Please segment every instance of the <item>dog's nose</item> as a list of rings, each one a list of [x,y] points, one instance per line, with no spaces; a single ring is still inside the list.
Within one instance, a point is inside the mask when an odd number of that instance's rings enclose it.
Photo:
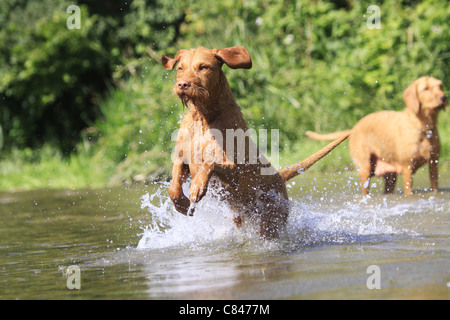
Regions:
[[[179,82],[178,80],[178,88],[183,91],[187,89],[191,86],[191,82],[189,81],[180,80]]]
[[[442,103],[446,102],[447,98],[446,95],[442,95],[441,97],[440,95],[440,101],[441,99]]]

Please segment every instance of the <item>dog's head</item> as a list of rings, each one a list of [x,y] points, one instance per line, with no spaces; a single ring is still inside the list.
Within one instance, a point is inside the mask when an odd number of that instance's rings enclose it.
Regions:
[[[219,95],[220,82],[224,77],[221,67],[224,63],[231,68],[235,69],[240,68],[249,69],[252,65],[251,59],[246,49],[240,46],[222,49],[209,49],[201,47],[189,50],[180,50],[174,58],[169,58],[163,55],[162,58],[162,64],[166,69],[171,70],[178,64],[177,69],[177,80],[174,87],[174,91],[179,97],[184,104],[190,101],[194,102],[207,100],[211,96]]]
[[[438,111],[445,108],[447,102],[447,98],[443,90],[442,81],[432,77],[421,77],[408,86],[403,95],[404,100],[406,104],[406,107],[418,115],[424,111],[428,113],[431,111]]]

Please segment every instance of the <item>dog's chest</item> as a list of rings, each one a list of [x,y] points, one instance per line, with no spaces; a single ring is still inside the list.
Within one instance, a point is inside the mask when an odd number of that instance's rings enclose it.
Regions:
[[[438,158],[441,150],[438,133],[436,129],[431,129],[427,130],[424,130],[421,132],[417,149],[417,156],[424,159],[426,161],[434,160]]]

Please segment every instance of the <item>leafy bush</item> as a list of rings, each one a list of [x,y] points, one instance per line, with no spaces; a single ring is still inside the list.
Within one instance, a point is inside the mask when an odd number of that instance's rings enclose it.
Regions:
[[[380,2],[381,29],[369,29],[367,22],[372,13],[366,13],[371,1],[334,1],[314,0],[280,1],[270,0],[174,1],[152,1],[138,0],[123,2],[78,0],[82,13],[82,29],[78,31],[65,29],[67,2],[60,0],[37,2],[15,0],[0,3],[0,124],[4,138],[4,150],[12,150],[11,156],[17,155],[16,148],[31,146],[36,149],[24,149],[31,161],[44,161],[41,157],[33,155],[39,145],[48,143],[78,150],[68,158],[77,170],[101,170],[111,183],[142,177],[164,179],[170,176],[170,156],[174,143],[170,138],[185,110],[171,93],[176,71],[167,72],[158,61],[161,54],[174,56],[178,49],[202,46],[220,48],[237,45],[245,46],[253,58],[253,68],[249,70],[233,70],[223,67],[235,96],[246,118],[254,129],[280,129],[282,165],[301,159],[319,148],[321,142],[311,141],[303,137],[306,130],[325,132],[351,128],[361,117],[376,110],[403,110],[402,93],[413,80],[424,75],[430,75],[443,80],[446,90],[450,87],[449,57],[450,5],[446,0],[400,1],[387,0]],[[443,146],[441,162],[450,161],[450,115],[447,109],[439,116],[439,129]],[[344,145],[315,167],[350,165],[351,161]]]
[[[450,30],[445,21],[450,12],[448,4],[436,1],[425,1],[414,7],[392,1],[386,1],[381,4],[381,29],[369,29],[366,24],[370,14],[366,12],[370,2],[340,2],[339,7],[336,3],[325,1],[240,1],[226,0],[207,6],[201,1],[189,1],[185,8],[185,19],[180,28],[180,35],[176,46],[158,51],[173,57],[178,49],[201,46],[219,48],[243,44],[249,51],[254,62],[252,70],[233,70],[223,67],[236,98],[251,126],[257,129],[280,129],[282,165],[302,159],[319,148],[320,142],[312,142],[304,138],[304,132],[311,129],[326,132],[351,128],[363,115],[380,110],[400,110],[404,108],[402,93],[409,83],[423,75],[432,75],[449,84],[448,62],[449,50],[446,40]],[[141,69],[131,91],[121,89],[115,94],[140,95],[148,102],[139,108],[133,107],[133,115],[118,111],[113,107],[119,99],[115,98],[104,108],[113,111],[105,123],[116,128],[113,141],[118,144],[108,150],[121,150],[120,155],[127,154],[127,160],[116,158],[116,162],[125,161],[115,172],[125,178],[132,176],[123,169],[133,167],[133,174],[140,171],[147,175],[170,176],[169,154],[174,143],[170,141],[170,133],[179,126],[175,123],[183,113],[175,97],[167,98],[175,77],[175,71],[167,73],[157,61],[149,59],[146,63],[151,72]],[[449,132],[448,128],[449,118],[445,112],[440,115],[440,127],[444,147],[442,159],[448,159]],[[351,164],[345,145],[330,162],[342,166]],[[113,125],[112,115],[120,119],[137,118],[126,125]],[[144,142],[136,130],[141,127],[158,128],[145,131],[148,139]],[[153,166],[148,164],[142,166],[143,148]],[[103,146],[111,135],[105,133]],[[143,145],[137,145],[137,141],[143,141]],[[141,139],[132,138],[133,133]],[[326,161],[318,167],[327,166]]]
[[[149,2],[138,0],[132,1],[128,8],[126,4],[112,4],[108,1],[79,1],[81,12],[81,29],[68,29],[66,23],[71,14],[65,11],[74,1],[52,0],[40,1],[12,0],[0,2],[0,94],[2,106],[0,113],[0,129],[3,137],[1,145],[8,150],[12,147],[38,147],[45,143],[50,143],[66,152],[71,151],[79,140],[79,134],[82,129],[94,123],[101,114],[98,102],[110,83],[118,65],[124,65],[151,49],[156,50],[159,43],[166,46],[175,39],[177,22],[183,14],[175,10],[168,12],[167,7],[160,8],[160,1]]]
[[[190,4],[186,22],[181,29],[180,47],[187,46],[223,47],[239,44],[245,46],[253,57],[254,65],[252,70],[239,73],[232,71],[227,72],[237,97],[243,106],[246,117],[258,127],[268,126],[281,129],[286,144],[300,140],[305,130],[330,131],[349,128],[364,115],[378,110],[403,108],[402,92],[415,79],[424,75],[431,75],[443,80],[445,84],[450,85],[448,36],[450,27],[446,21],[450,13],[450,3],[441,1],[423,1],[412,7],[395,1],[384,1],[380,4],[381,14],[381,29],[369,29],[366,22],[371,14],[366,13],[371,1],[341,1],[337,2],[308,0],[304,1],[241,1],[226,0],[215,6],[206,6],[194,1]]]

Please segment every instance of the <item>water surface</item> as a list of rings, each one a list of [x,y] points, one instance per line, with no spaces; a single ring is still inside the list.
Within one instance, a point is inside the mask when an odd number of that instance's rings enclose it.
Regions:
[[[253,225],[238,231],[232,221],[232,211],[209,195],[201,201],[193,218],[176,213],[167,194],[167,183],[100,190],[43,190],[28,192],[0,193],[0,299],[450,299],[450,219],[450,174],[441,172],[440,190],[437,194],[426,191],[429,183],[427,170],[420,170],[414,178],[415,190],[413,197],[404,197],[400,188],[395,195],[381,195],[382,181],[375,179],[374,194],[367,198],[361,197],[355,172],[328,174],[303,174],[288,185],[292,208],[287,227],[281,238],[275,241],[260,240]],[[80,268],[80,289],[67,289],[68,269],[72,265]],[[367,283],[372,274],[369,267],[374,265],[379,268],[380,289],[369,289]]]

